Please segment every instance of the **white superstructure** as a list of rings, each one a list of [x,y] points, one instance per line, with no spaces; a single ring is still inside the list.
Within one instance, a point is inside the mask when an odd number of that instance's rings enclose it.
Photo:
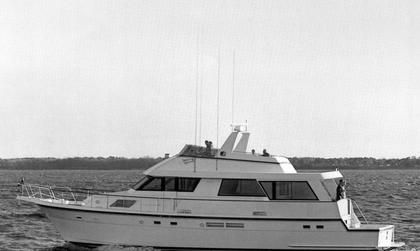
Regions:
[[[343,177],[338,171],[319,173],[298,173],[286,157],[264,156],[247,152],[249,134],[236,127],[220,149],[190,145],[186,145],[180,153],[157,164],[144,172],[145,177],[132,188],[126,191],[89,195],[82,199],[78,199],[77,195],[69,198],[62,197],[50,187],[42,187],[31,185],[22,185],[22,193],[18,199],[38,204],[66,241],[90,245],[113,244],[140,246],[224,250],[384,250],[402,246],[403,243],[394,243],[394,225],[384,225],[362,224],[354,213],[352,200],[348,199],[335,200],[336,180]]]

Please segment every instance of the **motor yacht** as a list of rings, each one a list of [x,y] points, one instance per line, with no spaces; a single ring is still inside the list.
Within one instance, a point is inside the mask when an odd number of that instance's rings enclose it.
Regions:
[[[388,250],[403,246],[404,243],[394,242],[394,225],[372,224],[362,221],[354,202],[349,198],[336,199],[337,181],[343,178],[342,174],[338,171],[314,173],[297,172],[287,158],[266,153],[264,155],[248,152],[247,147],[250,134],[243,126],[235,126],[221,148],[213,148],[211,142],[206,142],[206,146],[187,145],[177,154],[162,161],[143,172],[143,178],[131,188],[120,192],[97,193],[90,192],[82,196],[77,191],[51,186],[41,186],[30,184],[21,184],[22,192],[16,199],[37,204],[50,220],[64,239],[69,242],[86,245],[116,244],[126,246],[142,246],[177,249],[238,250]]]

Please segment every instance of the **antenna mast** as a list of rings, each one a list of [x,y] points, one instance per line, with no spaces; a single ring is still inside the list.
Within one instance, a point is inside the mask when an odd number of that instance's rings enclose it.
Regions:
[[[199,90],[199,119],[198,138],[198,143],[202,142],[202,108],[203,90],[203,81],[204,76],[203,61],[203,57],[202,54],[200,59],[201,67],[201,76]]]
[[[197,136],[198,110],[198,94],[199,76],[199,32],[197,32],[196,51],[196,88],[195,97],[196,101],[195,108],[195,145],[197,145]]]
[[[217,136],[216,143],[217,149],[219,146],[219,104],[220,96],[219,98],[220,90],[220,47],[219,45],[218,54],[218,68],[217,91]]]
[[[235,90],[235,51],[233,51],[233,64],[232,81],[232,125],[234,122],[234,106]]]

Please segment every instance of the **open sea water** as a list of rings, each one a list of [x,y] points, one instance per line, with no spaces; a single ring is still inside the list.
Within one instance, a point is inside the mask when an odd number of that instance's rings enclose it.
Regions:
[[[90,188],[88,189],[121,190],[126,189],[137,182],[140,178],[142,172],[137,170],[6,170],[0,170],[0,250],[52,250],[56,251],[91,250],[66,243],[41,211],[34,204],[20,203],[15,199],[19,190],[17,184],[21,177],[25,177],[25,183]],[[406,243],[405,247],[399,250],[420,250],[420,170],[347,170],[342,172],[348,184],[347,189],[347,195],[356,201],[369,222],[391,223],[395,225],[395,241],[402,241]],[[103,246],[93,250],[153,250],[153,248],[143,248],[112,246]]]

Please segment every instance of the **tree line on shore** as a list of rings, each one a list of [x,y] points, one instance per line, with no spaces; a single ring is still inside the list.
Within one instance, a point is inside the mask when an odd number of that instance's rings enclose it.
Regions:
[[[81,170],[85,169],[90,170],[116,170],[145,169],[161,161],[162,158],[143,157],[139,158],[133,158],[113,157],[111,156],[106,158],[100,157],[76,157],[59,159],[61,158],[26,158],[4,159],[0,159],[0,169],[30,170],[45,170],[52,169],[75,170]]]
[[[412,157],[397,159],[380,159],[365,157],[341,158],[324,158],[302,157],[293,157],[289,158],[290,162],[294,165],[296,169],[306,169],[323,170],[346,169],[420,169],[420,158]]]
[[[43,170],[48,169],[79,170],[87,169],[88,170],[125,170],[136,169],[143,170],[163,160],[163,158],[142,157],[138,158],[113,157],[111,156],[106,158],[100,157],[85,157],[63,158],[26,158],[4,159],[0,159],[0,169],[17,170]],[[304,157],[293,157],[289,159],[296,169],[333,170],[338,169],[420,169],[420,158],[412,157],[397,159],[356,158],[326,158]]]

